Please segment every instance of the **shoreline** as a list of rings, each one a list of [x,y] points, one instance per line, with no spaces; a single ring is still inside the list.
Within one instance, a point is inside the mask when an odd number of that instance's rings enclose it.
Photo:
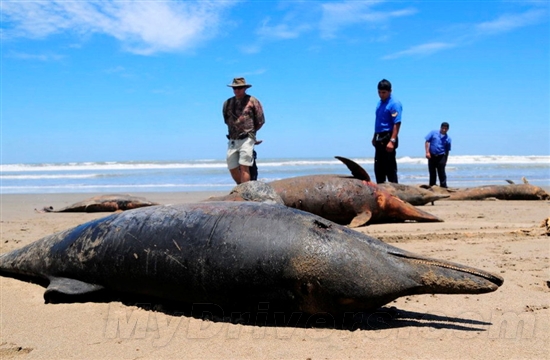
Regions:
[[[369,225],[356,230],[412,252],[479,268],[503,276],[504,285],[493,293],[476,295],[419,295],[402,297],[388,304],[382,310],[392,309],[402,318],[387,320],[387,325],[371,330],[316,329],[275,326],[271,327],[215,322],[161,312],[119,302],[95,303],[43,304],[44,288],[39,285],[0,276],[1,321],[0,358],[50,359],[55,358],[103,359],[116,358],[169,359],[377,359],[411,358],[474,359],[515,358],[530,359],[547,358],[550,351],[550,267],[549,238],[540,226],[542,220],[550,216],[550,201],[438,201],[420,208],[444,219],[442,223],[405,223]],[[60,208],[90,197],[95,194],[70,193],[66,194],[2,194],[0,233],[1,253],[19,248],[43,237],[110,214],[106,213],[38,213],[33,209],[48,206]],[[225,192],[141,192],[132,194],[163,204],[199,201]]]

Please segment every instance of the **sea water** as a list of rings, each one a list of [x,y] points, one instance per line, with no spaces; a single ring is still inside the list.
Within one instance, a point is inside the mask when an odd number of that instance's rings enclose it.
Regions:
[[[235,186],[223,159],[206,159],[202,160],[164,161],[91,162],[71,163],[0,164],[0,193],[5,194],[50,193],[118,193],[192,191],[228,191]],[[469,187],[485,185],[506,185],[508,180],[521,184],[524,177],[530,184],[550,188],[550,156],[513,156],[479,155],[477,156],[451,156],[446,167],[449,187]],[[264,159],[259,158],[257,162],[259,170],[259,180],[267,182],[297,176],[319,174],[332,174],[351,175],[346,166],[337,159],[329,158]],[[418,157],[402,157],[397,159],[399,183],[412,185],[428,183],[427,159]],[[373,158],[351,158],[362,166],[374,180]]]

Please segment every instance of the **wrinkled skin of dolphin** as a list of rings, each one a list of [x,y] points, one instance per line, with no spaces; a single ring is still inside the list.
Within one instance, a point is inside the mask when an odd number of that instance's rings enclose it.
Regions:
[[[276,203],[283,205],[285,204],[281,198],[270,185],[260,181],[249,181],[238,185],[233,188],[228,195],[220,196],[212,196],[204,201],[250,201]]]
[[[477,294],[495,291],[503,282],[502,278],[484,271],[461,265],[420,256],[400,249],[317,216],[284,206],[252,202],[201,202],[201,203],[150,207],[118,213],[46,237],[22,248],[0,256],[0,275],[19,278],[23,276],[50,281],[44,296],[47,303],[61,294],[67,297],[89,295],[103,289],[130,294],[142,294],[184,303],[214,303],[228,313],[235,308],[257,308],[259,303],[269,303],[269,310],[299,311],[311,314],[326,312],[336,317],[351,311],[368,311],[379,307],[401,296],[431,293],[458,294]]]
[[[402,184],[390,183],[384,183],[382,184],[377,184],[377,186],[386,190],[393,195],[396,196],[402,200],[416,206],[424,205],[428,203],[432,203],[438,200],[449,198],[451,194],[438,194],[432,191],[428,190],[415,186],[411,186]]]
[[[122,210],[128,210],[142,207],[158,205],[159,204],[146,200],[145,198],[128,195],[110,194],[112,195],[106,195],[96,196],[68,206],[59,210],[54,210],[53,207],[44,207],[42,211],[45,212],[112,212]]]

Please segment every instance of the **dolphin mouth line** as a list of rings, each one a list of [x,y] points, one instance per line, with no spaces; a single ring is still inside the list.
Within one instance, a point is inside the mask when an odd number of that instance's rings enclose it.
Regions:
[[[446,263],[442,263],[437,261],[428,260],[414,257],[404,254],[391,252],[393,253],[390,254],[401,257],[406,258],[417,263],[427,265],[431,265],[454,270],[461,272],[468,273],[474,275],[479,276],[488,280],[499,286],[503,285],[503,279],[497,276],[488,273],[480,272],[476,271],[472,269],[468,269]]]

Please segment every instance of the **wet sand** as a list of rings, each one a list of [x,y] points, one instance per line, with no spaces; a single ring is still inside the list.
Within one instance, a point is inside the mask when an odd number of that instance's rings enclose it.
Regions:
[[[503,286],[493,293],[478,295],[426,295],[402,297],[384,307],[363,321],[360,329],[316,328],[243,325],[224,322],[215,322],[148,309],[147,304],[127,305],[117,301],[102,303],[44,304],[44,288],[38,285],[0,276],[0,358],[25,359],[75,358],[82,359],[376,359],[496,359],[548,359],[550,352],[550,238],[541,222],[550,216],[550,201],[487,201],[439,201],[421,208],[445,220],[441,223],[410,223],[369,225],[358,230],[404,249],[424,255],[472,266],[498,274],[505,279]],[[42,237],[106,215],[108,213],[38,213],[34,210],[49,206],[60,208],[99,194],[37,194],[33,195],[1,195],[0,253],[21,247]],[[198,201],[219,193],[188,192],[184,193],[133,193],[163,204]]]

